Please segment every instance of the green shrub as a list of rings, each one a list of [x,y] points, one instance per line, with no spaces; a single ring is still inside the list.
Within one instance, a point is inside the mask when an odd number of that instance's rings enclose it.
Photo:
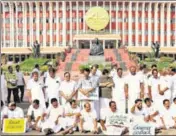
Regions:
[[[173,58],[169,57],[161,57],[160,60],[160,62],[173,62],[175,60]]]
[[[40,68],[41,73],[42,72],[46,72],[48,70],[48,66],[46,65],[42,66]]]
[[[153,58],[145,58],[145,61],[148,62],[155,62],[155,59]]]
[[[169,65],[169,67],[176,68],[176,62],[172,63]]]

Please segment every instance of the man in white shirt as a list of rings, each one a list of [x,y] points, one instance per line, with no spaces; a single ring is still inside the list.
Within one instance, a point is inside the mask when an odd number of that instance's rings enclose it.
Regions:
[[[89,76],[90,72],[90,69],[86,68],[85,70],[84,68],[84,78],[80,80],[77,86],[78,90],[78,100],[80,100],[80,104],[82,109],[83,109],[85,103],[88,101],[90,102],[92,107],[94,107],[94,101],[99,99],[98,93],[96,89],[98,85],[98,79],[96,82],[95,78],[93,78]]]
[[[149,121],[149,117],[142,105],[142,100],[141,99],[137,99],[135,100],[135,104],[136,105],[132,106],[131,110],[131,114],[134,122],[138,123],[142,123],[147,122]]]
[[[1,99],[1,115],[0,113],[1,120],[1,124],[4,124],[3,123],[3,119],[6,118],[7,118],[8,112],[8,107],[4,105],[4,103]],[[2,126],[3,126],[4,125],[2,125]]]
[[[173,68],[172,71],[172,98],[175,98],[176,96],[176,68]]]
[[[160,117],[158,107],[157,109],[156,105],[152,104],[152,100],[149,98],[145,98],[144,103],[145,101],[146,107],[145,105],[145,110],[147,114],[149,117],[149,122],[152,126],[153,125],[158,129],[160,129],[162,127],[162,123]]]
[[[161,74],[159,84],[158,83],[159,98],[157,101],[157,105],[158,105],[162,103],[164,99],[168,99],[170,102],[171,98],[171,83],[169,79],[167,77],[167,70],[163,70]]]
[[[64,115],[64,111],[63,107],[59,106],[59,104],[56,98],[55,98],[51,99],[51,101],[52,106],[50,106],[47,110],[45,114],[44,113],[41,119],[40,126],[42,126],[42,131],[45,132],[46,136],[47,135],[54,133],[58,133],[62,128],[65,129],[65,123],[66,125],[64,118],[63,119]]]
[[[71,76],[69,72],[65,72],[64,75],[64,81],[62,81],[60,86],[59,91],[61,99],[61,105],[65,105],[65,104],[69,105],[69,103],[67,103],[76,97],[74,97],[76,94],[76,84],[74,80],[73,82],[70,78]]]
[[[157,103],[159,98],[160,98],[160,93],[159,95],[158,87],[160,80],[159,76],[158,78],[158,73],[157,69],[153,69],[155,70],[152,70],[152,76],[149,78],[148,83],[148,94],[150,99],[154,101],[154,105],[155,104]]]
[[[16,106],[16,103],[12,102],[10,104],[9,102],[8,112],[7,113],[7,117],[11,119],[16,118],[24,118],[24,114],[23,110],[19,107]]]
[[[135,66],[131,66],[130,69],[130,73],[127,77],[126,75],[125,84],[125,96],[127,100],[128,98],[128,109],[130,109],[132,107],[133,103],[136,99],[141,98],[141,100],[144,96],[144,86],[143,81],[137,73],[136,75],[136,68]]]
[[[39,76],[37,71],[35,71],[31,74],[33,75],[32,79],[29,80],[27,84],[27,90],[29,102],[32,103],[33,100],[38,99],[43,108],[46,108],[45,101],[45,97],[44,99],[45,94],[43,88],[43,82],[39,80]]]
[[[81,133],[87,133],[85,132],[90,131],[94,133],[94,134],[98,134],[98,128],[97,119],[97,115],[95,110],[91,108],[91,104],[88,102],[87,102],[84,104],[84,108],[81,112],[80,127],[80,129],[79,127]]]
[[[173,100],[173,102],[171,106],[172,112],[174,116],[175,119],[174,119],[176,122],[176,96]]]
[[[41,118],[41,117],[45,111],[45,110],[44,108],[40,106],[40,104],[39,99],[38,101],[37,99],[33,101],[32,105],[29,106],[27,114],[27,120],[28,128],[30,128],[34,130],[40,131],[41,130],[39,125],[38,123]]]
[[[168,99],[164,99],[166,100],[163,100],[163,104],[164,106],[162,110],[160,110],[160,115],[162,122],[163,125],[163,129],[165,129],[174,128],[172,127],[176,128],[176,121],[174,120],[174,116],[172,110],[170,106],[170,101]]]
[[[70,105],[65,107],[65,119],[66,125],[69,129],[70,130],[66,129],[68,130],[64,133],[66,134],[68,132],[69,134],[73,134],[73,133],[76,129],[76,128],[78,125],[81,113],[80,115],[80,113],[81,111],[77,104],[76,100],[71,100],[70,103]]]
[[[120,109],[119,107],[118,112],[123,113],[125,113],[125,109],[127,108],[126,105],[125,90],[124,89],[125,84],[125,80],[123,76],[123,72],[122,68],[118,68],[117,71],[117,75],[114,79],[115,89],[114,87],[113,94],[113,99],[119,106],[120,104]]]
[[[48,69],[44,74],[43,78],[44,84],[46,82],[46,78],[50,76],[49,71],[50,68],[52,68],[52,65],[48,65]]]
[[[1,89],[0,87],[1,91],[1,99],[3,102],[4,104],[5,102],[6,95],[7,89],[6,85],[5,74],[4,76],[3,71],[1,68]]]
[[[101,112],[101,118],[100,123],[102,128],[103,134],[108,135],[122,135],[122,133],[124,133],[126,129],[124,126],[118,125],[113,123],[113,118],[118,115],[118,112],[115,101],[110,101],[109,106],[109,108],[107,109],[102,109]]]
[[[57,77],[56,74],[56,70],[54,68],[50,68],[49,71],[49,75],[46,79],[45,83],[44,87],[45,85],[45,91],[46,97],[45,97],[47,102],[48,102],[50,106],[51,104],[51,100],[52,98],[56,98],[58,101],[59,103],[59,88],[61,85],[61,81],[60,77]]]
[[[113,65],[112,63],[112,70],[110,71],[110,75],[109,75],[113,80],[117,75],[117,70],[118,66],[115,62]]]
[[[97,64],[96,64],[92,66],[96,68],[96,74],[99,78],[102,74],[102,73],[99,69],[99,65]]]
[[[20,70],[20,66],[18,65],[16,65],[16,72],[17,82],[17,86],[21,93],[20,101],[23,102],[24,91],[25,83],[24,76],[22,72]]]

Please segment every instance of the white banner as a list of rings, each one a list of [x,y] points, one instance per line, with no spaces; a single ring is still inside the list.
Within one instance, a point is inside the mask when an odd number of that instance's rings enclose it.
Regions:
[[[126,114],[116,114],[111,116],[107,119],[108,121],[108,125],[117,125],[126,126],[127,127],[129,125],[130,121],[130,119],[128,115]]]
[[[146,123],[147,124],[137,124],[130,126],[129,135],[155,135],[155,127],[151,125]]]

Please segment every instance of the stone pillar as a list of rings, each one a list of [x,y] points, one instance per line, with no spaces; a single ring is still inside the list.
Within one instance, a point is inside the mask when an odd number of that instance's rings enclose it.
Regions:
[[[92,47],[92,40],[90,40],[90,50]]]
[[[103,40],[103,49],[105,49],[105,40]]]

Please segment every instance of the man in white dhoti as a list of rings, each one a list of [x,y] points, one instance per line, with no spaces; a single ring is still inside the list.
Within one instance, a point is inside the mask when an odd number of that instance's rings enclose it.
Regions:
[[[137,67],[133,66],[131,67],[130,68],[130,73],[127,77],[126,75],[125,84],[125,96],[127,100],[128,98],[128,109],[130,109],[132,107],[133,103],[135,100],[141,98],[141,100],[144,96],[144,85],[142,80],[138,74],[136,74],[136,68]]]
[[[65,131],[65,135],[66,133],[73,134],[76,129],[78,126],[79,121],[81,113],[80,115],[80,111],[82,110],[78,107],[76,100],[71,100],[70,103],[70,105],[66,106],[65,109],[65,120],[67,128],[69,128]]]
[[[23,110],[19,107],[16,106],[16,103],[12,102],[10,103],[9,104],[8,109],[7,116],[9,119],[22,118],[24,118],[24,114]]]
[[[69,72],[65,72],[67,73],[64,73],[64,81],[62,81],[60,86],[59,91],[61,99],[61,105],[67,105],[65,104],[69,105],[69,101],[72,101],[70,100],[75,99],[76,91],[77,91],[76,88],[76,82],[71,80],[70,78],[71,76]]]
[[[97,115],[95,110],[91,108],[91,106],[89,102],[87,102],[84,104],[84,108],[81,112],[80,127],[79,129],[81,133],[86,133],[87,131],[90,132],[88,131],[95,133],[93,134],[98,134],[98,128],[97,119]]]
[[[94,101],[99,99],[98,90],[96,89],[98,85],[98,79],[96,82],[95,78],[91,78],[89,75],[90,73],[90,69],[86,68],[85,70],[84,68],[84,78],[80,80],[77,86],[78,90],[78,100],[80,100],[80,104],[82,109],[83,109],[84,105],[87,101],[89,101],[91,105],[91,107],[94,107]]]
[[[145,101],[146,107],[145,105],[145,110],[147,114],[149,117],[149,123],[158,129],[160,129],[162,127],[162,123],[160,117],[158,107],[157,109],[156,105],[153,104],[151,99],[149,98],[145,98],[144,103]]]
[[[46,114],[43,115],[41,119],[40,125],[42,129],[43,132],[47,135],[54,133],[58,133],[62,128],[65,129],[65,121],[63,117],[64,117],[64,111],[63,107],[59,106],[59,104],[56,98],[52,98],[54,99],[51,99],[51,102],[52,106],[51,106],[47,109]]]
[[[1,99],[3,102],[4,104],[5,102],[6,94],[7,90],[5,77],[3,73],[3,70],[1,68]]]
[[[46,79],[44,87],[45,87],[45,92],[46,96],[45,94],[46,98],[45,96],[46,101],[50,104],[48,105],[51,105],[51,99],[54,98],[55,98],[59,101],[57,102],[61,102],[59,100],[59,88],[61,84],[61,80],[59,76],[58,78],[56,75],[56,70],[54,68],[50,68],[49,71],[49,75]]]
[[[122,68],[118,68],[117,71],[117,75],[114,79],[114,82],[115,86],[113,92],[113,101],[117,102],[115,103],[121,106],[120,107],[118,110],[118,112],[123,113],[127,112],[125,111],[127,107],[126,106],[125,89],[124,91],[125,82],[125,78],[123,76],[123,72]]]
[[[173,102],[171,106],[171,109],[174,116],[174,118],[176,118],[176,96],[173,100]],[[175,120],[176,122],[176,119],[173,120]]]
[[[38,123],[41,118],[41,117],[44,113],[46,109],[43,108],[40,104],[39,99],[38,101],[37,99],[33,101],[32,105],[29,106],[27,114],[27,125],[28,129],[30,129],[40,131],[41,129]]]
[[[46,108],[45,101],[44,95],[45,96],[43,88],[44,86],[43,87],[43,82],[39,80],[38,72],[36,71],[35,70],[32,74],[32,79],[29,80],[27,84],[27,90],[29,102],[32,103],[32,101],[36,99],[40,101],[40,105],[41,104],[43,108]]]
[[[176,121],[174,120],[174,116],[172,110],[170,106],[170,101],[167,99],[166,98],[163,102],[164,108],[160,110],[160,116],[162,121],[163,127],[163,129],[176,128]]]
[[[113,122],[114,117],[118,115],[118,112],[115,101],[110,101],[109,106],[109,108],[107,109],[102,109],[101,112],[100,116],[101,120],[102,121],[100,121],[103,133],[103,134],[108,135],[122,135],[127,129],[127,128],[121,125],[115,124]]]
[[[175,98],[176,96],[176,68],[173,68],[172,71],[173,75],[172,76],[172,98]]]
[[[48,65],[48,70],[44,73],[43,78],[43,82],[45,83],[46,82],[46,78],[49,77],[50,77],[49,70],[51,67],[52,69],[52,65]]]
[[[137,99],[135,100],[135,104],[136,105],[132,106],[131,110],[131,114],[133,122],[138,123],[142,123],[149,122],[149,117],[142,105],[142,100],[141,99]]]

